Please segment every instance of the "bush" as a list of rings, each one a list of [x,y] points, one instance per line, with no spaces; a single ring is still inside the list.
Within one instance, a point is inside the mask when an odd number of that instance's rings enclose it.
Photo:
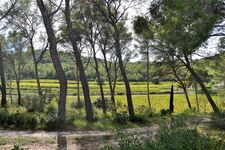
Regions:
[[[146,123],[146,118],[145,120],[144,116],[138,115],[132,117],[131,116],[129,120],[134,123],[139,123],[143,124]]]
[[[113,117],[113,122],[116,123],[124,125],[128,123],[129,119],[129,116],[125,113],[115,113]]]
[[[103,109],[103,102],[101,98],[96,98],[98,99],[94,102],[93,103],[95,107],[99,109]],[[109,109],[109,107],[111,104],[110,100],[107,98],[105,98],[106,109]]]
[[[74,109],[80,109],[84,108],[84,102],[82,101],[78,101],[76,102],[72,102],[71,104],[71,108]]]
[[[168,109],[161,109],[160,112],[161,116],[164,116],[170,114],[170,110]]]
[[[43,108],[44,104],[43,105],[43,100],[40,96],[36,95],[24,95],[26,96],[22,97],[22,104],[28,111],[29,112],[43,112]]]
[[[58,122],[57,124],[57,119],[58,118],[54,117],[50,119],[46,122],[46,128],[44,128],[48,131],[55,131],[57,128]]]
[[[34,130],[38,128],[39,123],[40,123],[38,118],[39,118],[38,114],[34,113],[24,112],[22,111],[21,113],[22,108],[19,108],[17,109],[13,107],[14,109],[14,111],[12,111],[12,108],[8,107],[10,108],[0,109],[0,123],[6,127],[15,127],[21,129],[27,129]]]
[[[146,105],[141,105],[137,107],[137,111],[138,109],[137,113],[142,116],[147,117],[152,117],[154,114],[155,110],[153,109],[149,109],[151,108],[144,106]]]
[[[103,149],[112,150],[122,150],[120,149],[129,150],[163,150],[165,149],[170,150],[178,150],[176,149],[183,150],[197,149],[200,150],[217,150],[224,149],[225,145],[220,139],[212,138],[200,133],[194,128],[195,129],[190,129],[185,126],[185,124],[180,122],[183,122],[185,118],[181,118],[180,115],[177,119],[176,117],[171,121],[171,125],[161,125],[159,130],[154,137],[153,134],[143,135],[144,136],[139,135],[125,134],[118,131],[115,132],[116,140],[119,144],[116,146],[109,146],[109,145],[103,148]],[[186,127],[185,129],[184,126]]]

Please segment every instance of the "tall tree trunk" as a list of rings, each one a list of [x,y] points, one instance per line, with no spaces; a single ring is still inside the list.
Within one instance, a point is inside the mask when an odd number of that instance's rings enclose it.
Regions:
[[[198,85],[195,80],[194,84],[195,86],[195,93],[196,99],[197,111],[200,112],[199,102],[198,97]]]
[[[169,106],[170,113],[173,113],[174,111],[174,92],[173,85],[171,86],[170,99],[170,108]]]
[[[116,112],[116,110],[115,99],[113,90],[112,79],[110,74],[110,70],[108,64],[107,57],[106,59],[106,54],[103,52],[102,51],[104,59],[104,64],[106,65],[104,65],[106,72],[109,86],[111,99],[113,108],[113,111]]]
[[[10,71],[9,78],[10,78],[9,81],[10,79],[9,84],[9,92],[11,104],[12,106],[13,102],[12,91],[12,78],[11,73]]]
[[[18,99],[17,97],[18,101],[18,105],[21,106],[22,105],[21,102],[21,98],[20,85],[20,80],[17,79],[16,81],[17,87],[17,93]]]
[[[149,64],[149,49],[147,49],[147,96],[149,108],[151,108],[150,95],[150,87],[149,74],[149,69],[150,71]]]
[[[180,83],[184,92],[188,105],[189,108],[192,109],[191,105],[187,91],[187,89],[182,80],[181,83]]]
[[[58,80],[59,78],[60,88],[60,92],[58,104],[58,116],[57,120],[58,126],[64,126],[66,123],[66,105],[67,87],[67,81],[64,70],[63,70],[59,56],[57,50],[57,42],[56,38],[52,25],[51,17],[52,17],[48,12],[48,11],[44,4],[43,0],[37,0],[37,3],[42,15],[48,38],[50,45],[50,54],[53,64],[55,70],[57,75]]]
[[[175,77],[176,77],[178,82],[181,86],[184,92],[188,105],[190,109],[192,108],[191,105],[187,91],[185,84],[183,82],[178,75],[176,70],[173,66],[173,70]]]
[[[198,75],[190,65],[190,64],[187,57],[185,57],[185,59],[187,63],[185,63],[185,65],[189,71],[193,76],[201,87],[203,92],[204,92],[207,98],[207,99],[211,105],[211,108],[212,106],[214,112],[216,113],[220,113],[219,109],[210,95],[210,94],[205,85],[201,79]]]
[[[5,106],[7,102],[6,97],[7,93],[6,92],[6,84],[4,72],[3,57],[2,48],[0,44],[0,70],[1,84],[1,95],[2,93],[1,106],[4,107]]]
[[[93,46],[94,56],[95,68],[98,80],[100,90],[102,102],[103,104],[103,109],[102,107],[103,111],[103,114],[106,114],[106,104],[104,96],[103,86],[101,80],[99,69],[99,66],[98,61],[96,57],[96,53],[94,49],[95,49]]]
[[[83,90],[85,104],[86,116],[86,120],[92,122],[94,121],[94,117],[92,107],[89,91],[88,81],[87,80],[85,72],[81,59],[81,55],[78,49],[76,41],[76,35],[73,29],[73,28],[70,16],[70,0],[65,0],[65,6],[66,4],[65,11],[65,15],[67,27],[68,32],[68,36],[73,48],[73,53],[76,59],[77,67],[79,71],[80,74],[79,74]]]
[[[35,76],[38,89],[39,96],[43,97],[41,96],[43,96],[42,91],[42,90],[39,77],[38,68],[38,64],[36,60],[35,52],[34,47],[32,41],[30,41],[32,56],[33,56],[33,60],[35,72]]]
[[[115,41],[116,53],[119,63],[120,69],[124,82],[126,90],[126,95],[127,97],[128,109],[131,120],[135,115],[135,112],[134,111],[132,99],[131,90],[128,78],[127,77],[126,71],[123,63],[121,48],[120,41],[120,35],[116,25],[114,25],[115,33],[114,37]]]
[[[74,71],[76,71],[77,81],[77,99],[79,107],[81,105],[80,94],[80,85],[79,72],[78,68]],[[81,109],[80,107],[78,108]]]

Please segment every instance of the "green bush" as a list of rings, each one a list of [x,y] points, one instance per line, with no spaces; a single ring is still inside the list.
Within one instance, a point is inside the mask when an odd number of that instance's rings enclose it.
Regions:
[[[170,110],[168,109],[161,109],[160,112],[161,116],[164,116],[170,114]]]
[[[145,106],[146,105],[141,105],[139,106],[138,106],[136,110],[137,110],[137,114],[138,114],[145,117],[152,117],[154,115],[155,111],[155,110]]]
[[[131,116],[129,120],[134,123],[139,123],[143,124],[146,123],[146,118],[145,120],[144,116],[138,115],[136,115],[132,117]]]
[[[29,112],[43,112],[43,105],[44,107],[43,101],[41,97],[37,95],[24,95],[26,96],[22,97],[22,104],[28,111]]]
[[[113,117],[113,122],[116,123],[124,125],[128,123],[129,119],[129,118],[128,114],[124,113],[115,113]]]
[[[103,102],[101,98],[97,98],[97,100],[93,102],[93,104],[96,108],[101,109],[103,109]],[[106,108],[107,109],[111,108],[109,107],[111,104],[110,100],[107,98],[105,98],[105,102]]]
[[[71,108],[74,109],[80,109],[84,108],[84,102],[82,101],[78,101],[76,102],[72,102],[71,104]]]
[[[141,135],[126,134],[118,131],[115,132],[116,140],[119,144],[117,146],[113,146],[107,145],[102,149],[113,150],[166,150],[196,150],[194,149],[201,150],[220,150],[225,149],[225,145],[223,141],[220,139],[215,138],[211,138],[208,136],[204,134],[199,133],[195,128],[191,129],[187,127],[185,121],[184,123],[185,117],[183,118],[179,116],[178,118],[174,117],[170,124],[171,125],[164,125],[166,124],[161,125],[159,130],[158,131],[154,137],[150,132],[147,136],[145,135],[141,136]]]

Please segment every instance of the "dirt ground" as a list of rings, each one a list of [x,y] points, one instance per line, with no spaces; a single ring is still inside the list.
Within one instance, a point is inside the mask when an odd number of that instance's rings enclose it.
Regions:
[[[112,134],[110,132],[102,131],[88,131],[66,132],[51,132],[39,131],[35,132],[27,131],[18,131],[4,130],[0,130],[0,150],[11,150],[14,146],[15,145],[19,145],[21,149],[22,148],[32,150],[65,150],[63,149],[72,150],[96,150],[105,145],[109,142],[113,144]],[[157,131],[159,127],[158,125],[153,125],[155,126],[130,129],[126,129],[124,132],[130,133],[133,134],[146,134],[150,132],[157,132]]]

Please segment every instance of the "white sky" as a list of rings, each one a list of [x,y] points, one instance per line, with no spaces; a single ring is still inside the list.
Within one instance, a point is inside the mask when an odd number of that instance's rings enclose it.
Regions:
[[[129,9],[128,9],[127,13],[128,11],[128,19],[127,24],[126,24],[130,31],[132,31],[132,22],[135,16],[140,15],[146,14],[147,13],[147,9],[149,5],[151,0],[145,0],[145,3],[143,3],[140,5],[136,5],[136,6]],[[218,37],[213,37],[208,40],[208,43],[207,47],[202,47],[200,50],[200,51],[208,54],[208,55],[212,55],[216,53],[217,52],[216,45],[218,42]],[[0,9],[1,7],[6,2],[11,0],[1,0],[0,3]],[[131,60],[132,61],[136,61],[140,60],[141,56],[140,56],[138,57],[137,57]],[[45,32],[45,29],[43,28],[39,30],[41,31],[39,32]],[[42,47],[42,44],[35,43],[37,47],[41,45]],[[130,49],[133,49],[133,45],[132,46],[131,44]]]

